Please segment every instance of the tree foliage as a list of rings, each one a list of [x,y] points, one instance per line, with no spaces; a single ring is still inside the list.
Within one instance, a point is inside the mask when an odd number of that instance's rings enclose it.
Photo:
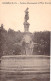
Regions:
[[[40,54],[45,54],[49,55],[50,53],[50,32],[49,31],[45,31],[43,32],[35,32],[33,35],[33,39],[34,43],[38,43],[34,46],[34,51],[38,52]]]
[[[17,55],[18,55],[22,54],[22,48],[24,51],[25,43],[23,42],[22,44],[20,43],[22,40],[24,33],[19,31],[15,31],[11,29],[10,29],[7,31],[3,28],[0,27],[0,57],[3,55],[14,55],[12,54]],[[34,43],[33,54],[40,54],[44,55],[42,54],[49,55],[50,55],[50,32],[49,31],[46,31],[42,32],[38,32],[32,33],[31,37],[32,35],[32,39]]]

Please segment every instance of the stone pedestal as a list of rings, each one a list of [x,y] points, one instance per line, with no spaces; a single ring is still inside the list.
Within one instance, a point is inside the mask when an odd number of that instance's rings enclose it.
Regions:
[[[49,79],[50,75],[49,71],[50,73],[50,57],[42,55],[15,55],[11,56],[12,55],[8,56],[2,56],[1,63],[1,69],[2,77],[3,81],[5,80],[3,79],[7,79],[5,81],[7,81],[8,78],[9,81],[11,80],[16,81],[32,81],[32,79],[35,79],[37,81],[36,79],[38,79],[42,81],[43,81],[43,79],[44,77],[44,80]]]
[[[12,55],[8,56],[2,56],[1,65],[2,68],[1,68],[3,72],[18,72],[25,73],[29,72],[27,73],[31,72],[29,73],[34,72],[49,72],[50,65],[50,61],[48,56],[40,55],[27,55],[29,56],[23,55],[16,55],[10,56]]]

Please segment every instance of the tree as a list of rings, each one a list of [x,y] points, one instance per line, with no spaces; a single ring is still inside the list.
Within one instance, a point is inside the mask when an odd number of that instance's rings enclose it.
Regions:
[[[35,32],[33,35],[33,39],[34,43],[38,43],[34,46],[34,51],[35,51],[39,54],[43,54],[50,55],[50,32],[49,31],[46,31],[42,32]]]

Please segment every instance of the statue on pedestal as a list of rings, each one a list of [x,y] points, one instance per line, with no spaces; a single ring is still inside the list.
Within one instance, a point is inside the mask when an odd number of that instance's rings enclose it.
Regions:
[[[25,11],[25,16],[24,20],[25,18],[24,25],[24,30],[25,32],[29,32],[29,26],[30,24],[26,21],[29,20],[29,13],[28,15],[29,11],[28,13],[28,7]]]
[[[28,12],[29,14],[28,9],[29,9],[28,7],[25,11],[25,16],[24,20],[25,18],[24,24],[25,36],[24,34],[23,41],[25,42],[25,46],[24,49],[25,47],[24,51],[26,52],[23,52],[27,55],[32,55],[33,51],[33,47],[34,45],[29,31],[29,26],[30,24],[28,22],[29,18],[29,16]]]
[[[25,22],[26,20],[26,23],[29,18],[29,16],[28,12],[29,14],[28,9],[29,9],[28,7],[25,11]]]

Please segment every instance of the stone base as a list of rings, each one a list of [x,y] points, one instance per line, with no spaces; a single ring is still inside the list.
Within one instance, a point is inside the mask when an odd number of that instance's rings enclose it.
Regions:
[[[10,72],[23,73],[31,73],[44,72],[49,72],[50,68],[50,57],[49,56],[41,55],[10,55],[6,56],[2,56],[1,63],[1,68],[3,72]]]
[[[50,77],[50,57],[49,56],[39,55],[11,55],[7,56],[2,56],[1,63],[1,73],[2,77],[1,75],[2,81],[6,80],[4,81],[35,81],[33,80],[38,81],[49,81]]]

